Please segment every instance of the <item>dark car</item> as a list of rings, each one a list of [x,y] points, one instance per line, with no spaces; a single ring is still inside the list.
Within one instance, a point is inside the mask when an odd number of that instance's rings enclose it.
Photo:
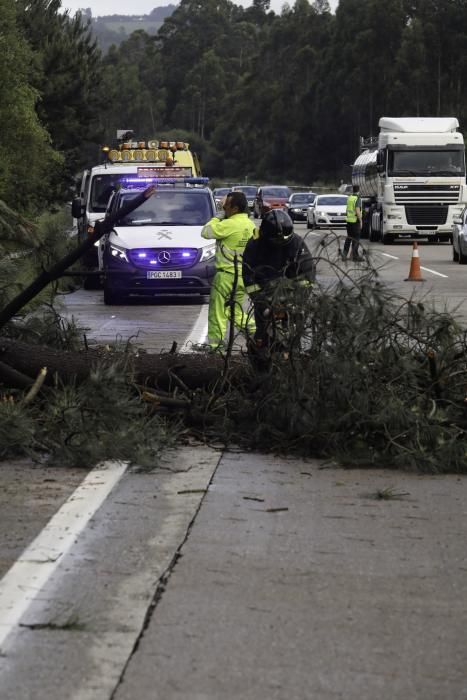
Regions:
[[[317,193],[309,192],[296,192],[290,195],[287,205],[287,212],[293,221],[307,221],[307,212],[308,206],[314,202]]]
[[[219,188],[215,188],[212,192],[217,209],[219,209],[224,198],[231,190],[231,188],[229,187],[220,187]]]
[[[286,186],[272,185],[259,187],[254,202],[254,209],[253,209],[255,217],[262,219],[265,213],[271,209],[278,208],[287,209],[287,203],[291,193],[289,188]]]
[[[253,211],[254,207],[254,202],[258,188],[256,185],[234,185],[232,188],[233,191],[240,191],[244,193],[247,199],[250,211]]]

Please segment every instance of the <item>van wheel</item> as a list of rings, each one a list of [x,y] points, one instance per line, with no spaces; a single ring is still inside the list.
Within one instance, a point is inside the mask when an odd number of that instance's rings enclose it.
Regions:
[[[101,286],[101,281],[99,276],[92,275],[84,276],[83,287],[86,290],[94,290],[101,289],[102,285]]]
[[[115,305],[122,304],[124,300],[124,295],[120,292],[118,292],[108,287],[104,287],[104,304],[109,305]]]

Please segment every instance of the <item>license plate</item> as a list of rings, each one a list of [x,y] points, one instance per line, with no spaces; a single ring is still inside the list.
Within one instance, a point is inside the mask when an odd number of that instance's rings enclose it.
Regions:
[[[176,278],[178,279],[182,277],[182,272],[175,270],[166,270],[162,271],[147,271],[147,279],[171,279]]]

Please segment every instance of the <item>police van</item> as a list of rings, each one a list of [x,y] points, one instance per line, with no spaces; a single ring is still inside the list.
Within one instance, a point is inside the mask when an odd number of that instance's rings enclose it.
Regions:
[[[104,217],[111,194],[124,178],[149,177],[153,175],[169,177],[174,166],[179,176],[183,172],[186,176],[201,177],[201,172],[199,161],[195,153],[191,151],[188,143],[179,141],[166,141],[151,139],[147,141],[134,141],[130,130],[118,130],[115,146],[103,146],[102,153],[104,162],[84,171],[79,184],[79,195],[72,202],[72,215],[77,221],[78,239],[80,243],[93,233],[95,222]],[[95,269],[97,265],[97,243],[95,249],[88,252],[83,262],[88,269]]]
[[[185,168],[173,168],[164,170],[164,178],[158,173],[149,173],[143,166],[135,175],[121,177],[108,205],[106,216],[116,217],[116,223],[111,232],[98,241],[98,261],[103,280],[105,305],[124,303],[130,296],[141,295],[153,297],[171,295],[189,294],[208,295],[215,272],[215,242],[203,239],[201,233],[204,224],[216,214],[216,208],[211,190],[207,186],[207,178],[192,178]],[[156,192],[128,215],[119,221],[117,212],[133,198],[152,183],[156,185]]]

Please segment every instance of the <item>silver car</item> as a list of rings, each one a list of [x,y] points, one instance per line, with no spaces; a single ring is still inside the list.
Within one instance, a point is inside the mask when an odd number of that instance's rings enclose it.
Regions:
[[[323,194],[316,197],[312,205],[308,207],[307,214],[307,224],[310,229],[346,227],[346,217],[347,195],[337,194]]]
[[[467,264],[467,207],[459,217],[455,217],[453,220],[452,233],[452,253],[453,261],[458,262],[461,264]]]

